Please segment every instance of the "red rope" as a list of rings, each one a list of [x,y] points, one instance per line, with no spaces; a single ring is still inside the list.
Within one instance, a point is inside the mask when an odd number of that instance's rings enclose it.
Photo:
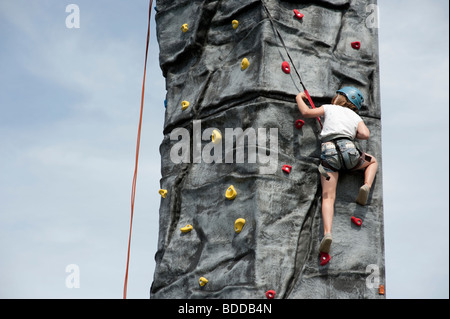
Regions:
[[[143,78],[142,90],[141,99],[140,113],[137,140],[136,150],[135,167],[132,185],[131,200],[131,215],[130,224],[128,245],[127,258],[125,278],[124,285],[123,295],[123,299],[126,299],[127,295],[127,289],[128,277],[130,254],[131,238],[132,230],[132,226],[134,210],[135,195],[136,187],[137,174],[139,154],[140,142],[143,112],[144,98],[145,85],[146,75],[147,61],[149,44],[150,34],[151,9],[153,0],[150,0],[149,11],[147,38],[145,57],[144,73]]]

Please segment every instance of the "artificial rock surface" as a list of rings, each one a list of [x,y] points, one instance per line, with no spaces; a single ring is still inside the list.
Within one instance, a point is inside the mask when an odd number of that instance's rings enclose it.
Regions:
[[[295,97],[302,89],[291,64],[290,75],[280,69],[284,60],[291,63],[265,12],[260,0],[156,0],[157,35],[160,48],[160,66],[166,79],[167,99],[164,128],[164,138],[161,145],[161,188],[168,191],[165,198],[161,198],[159,239],[154,277],[150,293],[151,298],[266,298],[265,291],[274,290],[277,298],[385,298],[378,294],[378,284],[385,284],[381,140],[381,124],[378,51],[378,30],[370,24],[374,1],[350,0],[294,1],[264,0],[316,106],[329,103],[339,87],[350,85],[360,88],[366,98],[365,106],[360,113],[371,131],[371,139],[359,144],[378,159],[379,170],[366,207],[354,203],[358,190],[363,183],[363,173],[341,174],[337,192],[330,263],[320,267],[318,248],[323,235],[320,176],[317,169],[320,153],[319,125],[315,119],[305,119],[305,124],[300,130],[295,127],[295,120],[302,119],[295,102]],[[214,127],[222,133],[222,143],[213,146],[209,138]],[[240,233],[235,233],[234,224],[239,217],[247,221]],[[232,184],[238,195],[232,200],[225,198],[225,192]],[[351,223],[351,215],[361,218],[364,224],[360,227]],[[293,9],[297,9],[305,15],[301,21],[294,16]],[[247,69],[241,70],[241,62],[246,57],[250,64]],[[193,226],[192,232],[184,233],[179,230],[189,224]],[[188,149],[177,148],[181,141],[189,141]],[[353,41],[361,41],[359,51],[350,46]],[[282,171],[283,164],[292,166],[290,174]],[[207,285],[199,286],[199,277],[208,279]],[[183,111],[180,104],[189,100],[189,107]],[[232,20],[239,20],[239,26],[233,30]],[[188,32],[181,31],[182,24],[188,24]],[[188,134],[181,138],[180,130]]]

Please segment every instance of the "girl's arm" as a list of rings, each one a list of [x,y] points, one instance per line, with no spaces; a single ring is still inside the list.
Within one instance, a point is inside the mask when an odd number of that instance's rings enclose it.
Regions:
[[[356,138],[362,140],[368,140],[370,136],[370,132],[369,130],[363,121],[362,121],[358,124]]]
[[[303,117],[308,118],[313,118],[317,117],[322,116],[324,115],[324,111],[323,107],[320,107],[312,109],[309,108],[303,100],[307,99],[306,95],[303,91],[297,95],[296,99],[299,110],[303,116]]]

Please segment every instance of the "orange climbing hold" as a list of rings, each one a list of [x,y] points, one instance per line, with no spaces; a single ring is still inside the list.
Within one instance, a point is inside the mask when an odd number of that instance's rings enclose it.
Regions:
[[[384,285],[380,285],[379,288],[379,295],[385,295],[385,286]]]

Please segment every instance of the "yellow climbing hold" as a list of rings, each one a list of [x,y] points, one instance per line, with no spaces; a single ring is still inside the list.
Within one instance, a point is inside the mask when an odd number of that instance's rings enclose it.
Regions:
[[[212,132],[211,139],[213,144],[219,144],[221,142],[222,136],[220,132],[218,130],[214,129]]]
[[[164,199],[167,193],[167,190],[163,189],[161,189],[160,188],[159,193]]]
[[[183,24],[181,28],[181,29],[184,33],[188,31],[188,24]]]
[[[185,226],[186,227],[181,228],[181,232],[186,233],[187,233],[193,230],[193,226],[189,224]]]
[[[235,231],[236,233],[240,233],[241,232],[243,227],[244,227],[246,221],[244,220],[246,219],[240,218],[235,221]]]
[[[199,279],[199,285],[203,287],[204,286],[208,283],[208,280],[206,278],[202,277]]]
[[[225,194],[226,198],[230,200],[233,200],[237,195],[237,193],[233,185],[231,185],[227,190]]]
[[[190,103],[187,101],[182,101],[181,105],[182,107],[183,112],[185,110],[189,107]]]
[[[244,70],[248,68],[250,64],[247,58],[244,58],[241,63],[241,69]]]
[[[239,25],[239,21],[238,20],[234,20],[233,19],[232,24],[233,29],[237,29],[238,25]]]

